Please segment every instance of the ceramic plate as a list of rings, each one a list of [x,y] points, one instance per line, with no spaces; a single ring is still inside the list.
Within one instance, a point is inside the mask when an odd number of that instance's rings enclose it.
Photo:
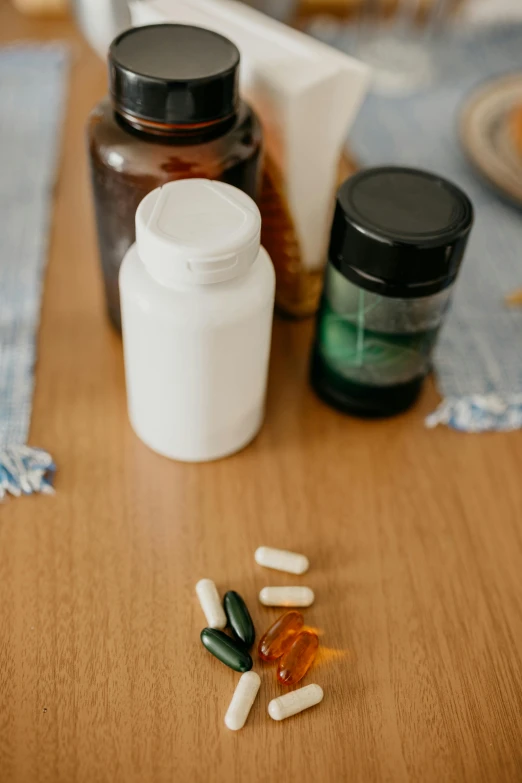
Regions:
[[[517,149],[513,138],[512,117],[513,110],[522,105],[522,72],[505,76],[485,83],[469,97],[462,112],[460,122],[460,135],[463,146],[473,165],[499,190],[506,196],[522,207],[522,152]]]

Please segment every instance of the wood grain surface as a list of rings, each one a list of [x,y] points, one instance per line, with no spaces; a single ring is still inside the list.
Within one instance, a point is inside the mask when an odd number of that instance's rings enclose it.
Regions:
[[[520,782],[522,778],[522,433],[467,436],[444,429],[426,431],[422,419],[438,401],[431,381],[415,411],[386,422],[364,422],[340,416],[316,400],[306,381],[312,323],[275,322],[266,427],[253,445],[235,457],[210,465],[181,465],[152,454],[132,433],[126,417],[121,342],[105,320],[82,133],[87,112],[105,91],[105,69],[66,22],[28,22],[0,1],[0,39],[69,37],[72,51],[72,75],[42,317],[31,442],[51,450],[59,466],[55,496],[12,500],[0,506],[0,782],[5,783],[298,783],[403,783]],[[296,582],[312,586],[317,597],[305,620],[321,631],[322,654],[304,682],[318,682],[326,691],[322,705],[278,725],[267,716],[267,702],[280,692],[273,669],[255,664],[263,683],[246,728],[234,734],[222,722],[238,676],[209,656],[198,640],[204,620],[193,590],[197,579],[212,576],[221,590],[236,589],[247,599],[260,632],[279,614],[258,605],[256,595],[263,585]],[[312,565],[305,577],[280,576],[254,565],[253,552],[261,543],[306,552]]]

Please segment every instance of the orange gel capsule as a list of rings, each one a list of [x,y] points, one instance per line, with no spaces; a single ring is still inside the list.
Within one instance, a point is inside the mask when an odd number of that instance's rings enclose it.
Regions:
[[[277,675],[279,682],[284,685],[295,685],[304,677],[314,660],[319,645],[319,641],[317,635],[310,631],[301,631],[294,640],[292,644],[285,652],[279,663]]]
[[[261,639],[258,646],[258,652],[261,659],[265,661],[273,661],[281,657],[290,646],[304,625],[304,618],[300,611],[292,610],[286,612],[274,622],[266,632]]]

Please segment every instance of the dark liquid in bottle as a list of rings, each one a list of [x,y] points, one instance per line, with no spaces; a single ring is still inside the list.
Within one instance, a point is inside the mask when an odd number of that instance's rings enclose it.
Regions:
[[[118,277],[121,263],[126,252],[135,240],[135,213],[140,202],[150,191],[170,181],[187,178],[204,178],[223,181],[239,188],[256,200],[258,194],[261,166],[262,134],[260,125],[255,115],[245,103],[241,103],[237,114],[232,118],[203,129],[186,127],[177,135],[159,135],[145,134],[131,127],[115,114],[110,101],[106,99],[100,103],[90,116],[87,130],[99,247],[109,315],[116,328],[121,329]]]
[[[395,415],[407,410],[416,400],[420,393],[424,379],[424,375],[405,383],[384,387],[379,387],[356,383],[343,378],[329,368],[322,358],[316,346],[314,346],[311,369],[311,384],[317,394],[323,401],[344,413],[348,413],[369,418],[381,418]]]

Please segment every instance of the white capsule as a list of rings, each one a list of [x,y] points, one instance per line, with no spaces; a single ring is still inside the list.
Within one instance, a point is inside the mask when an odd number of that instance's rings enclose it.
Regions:
[[[271,718],[277,721],[285,719],[318,704],[322,701],[324,694],[322,688],[317,684],[312,684],[271,700],[268,706],[268,712]]]
[[[309,567],[309,562],[307,557],[301,554],[283,550],[267,547],[259,547],[255,553],[255,560],[259,565],[276,570],[299,575],[305,573]]]
[[[259,690],[261,682],[260,676],[255,671],[247,671],[241,677],[237,685],[225,717],[225,723],[228,728],[235,731],[240,729],[244,726]]]
[[[314,601],[314,593],[309,587],[299,586],[289,586],[273,587],[269,586],[262,589],[259,594],[259,599],[262,604],[266,606],[301,607],[309,607]]]
[[[211,579],[201,579],[196,585],[196,592],[202,609],[206,618],[208,627],[215,629],[224,629],[227,623],[227,619],[215,584]]]

